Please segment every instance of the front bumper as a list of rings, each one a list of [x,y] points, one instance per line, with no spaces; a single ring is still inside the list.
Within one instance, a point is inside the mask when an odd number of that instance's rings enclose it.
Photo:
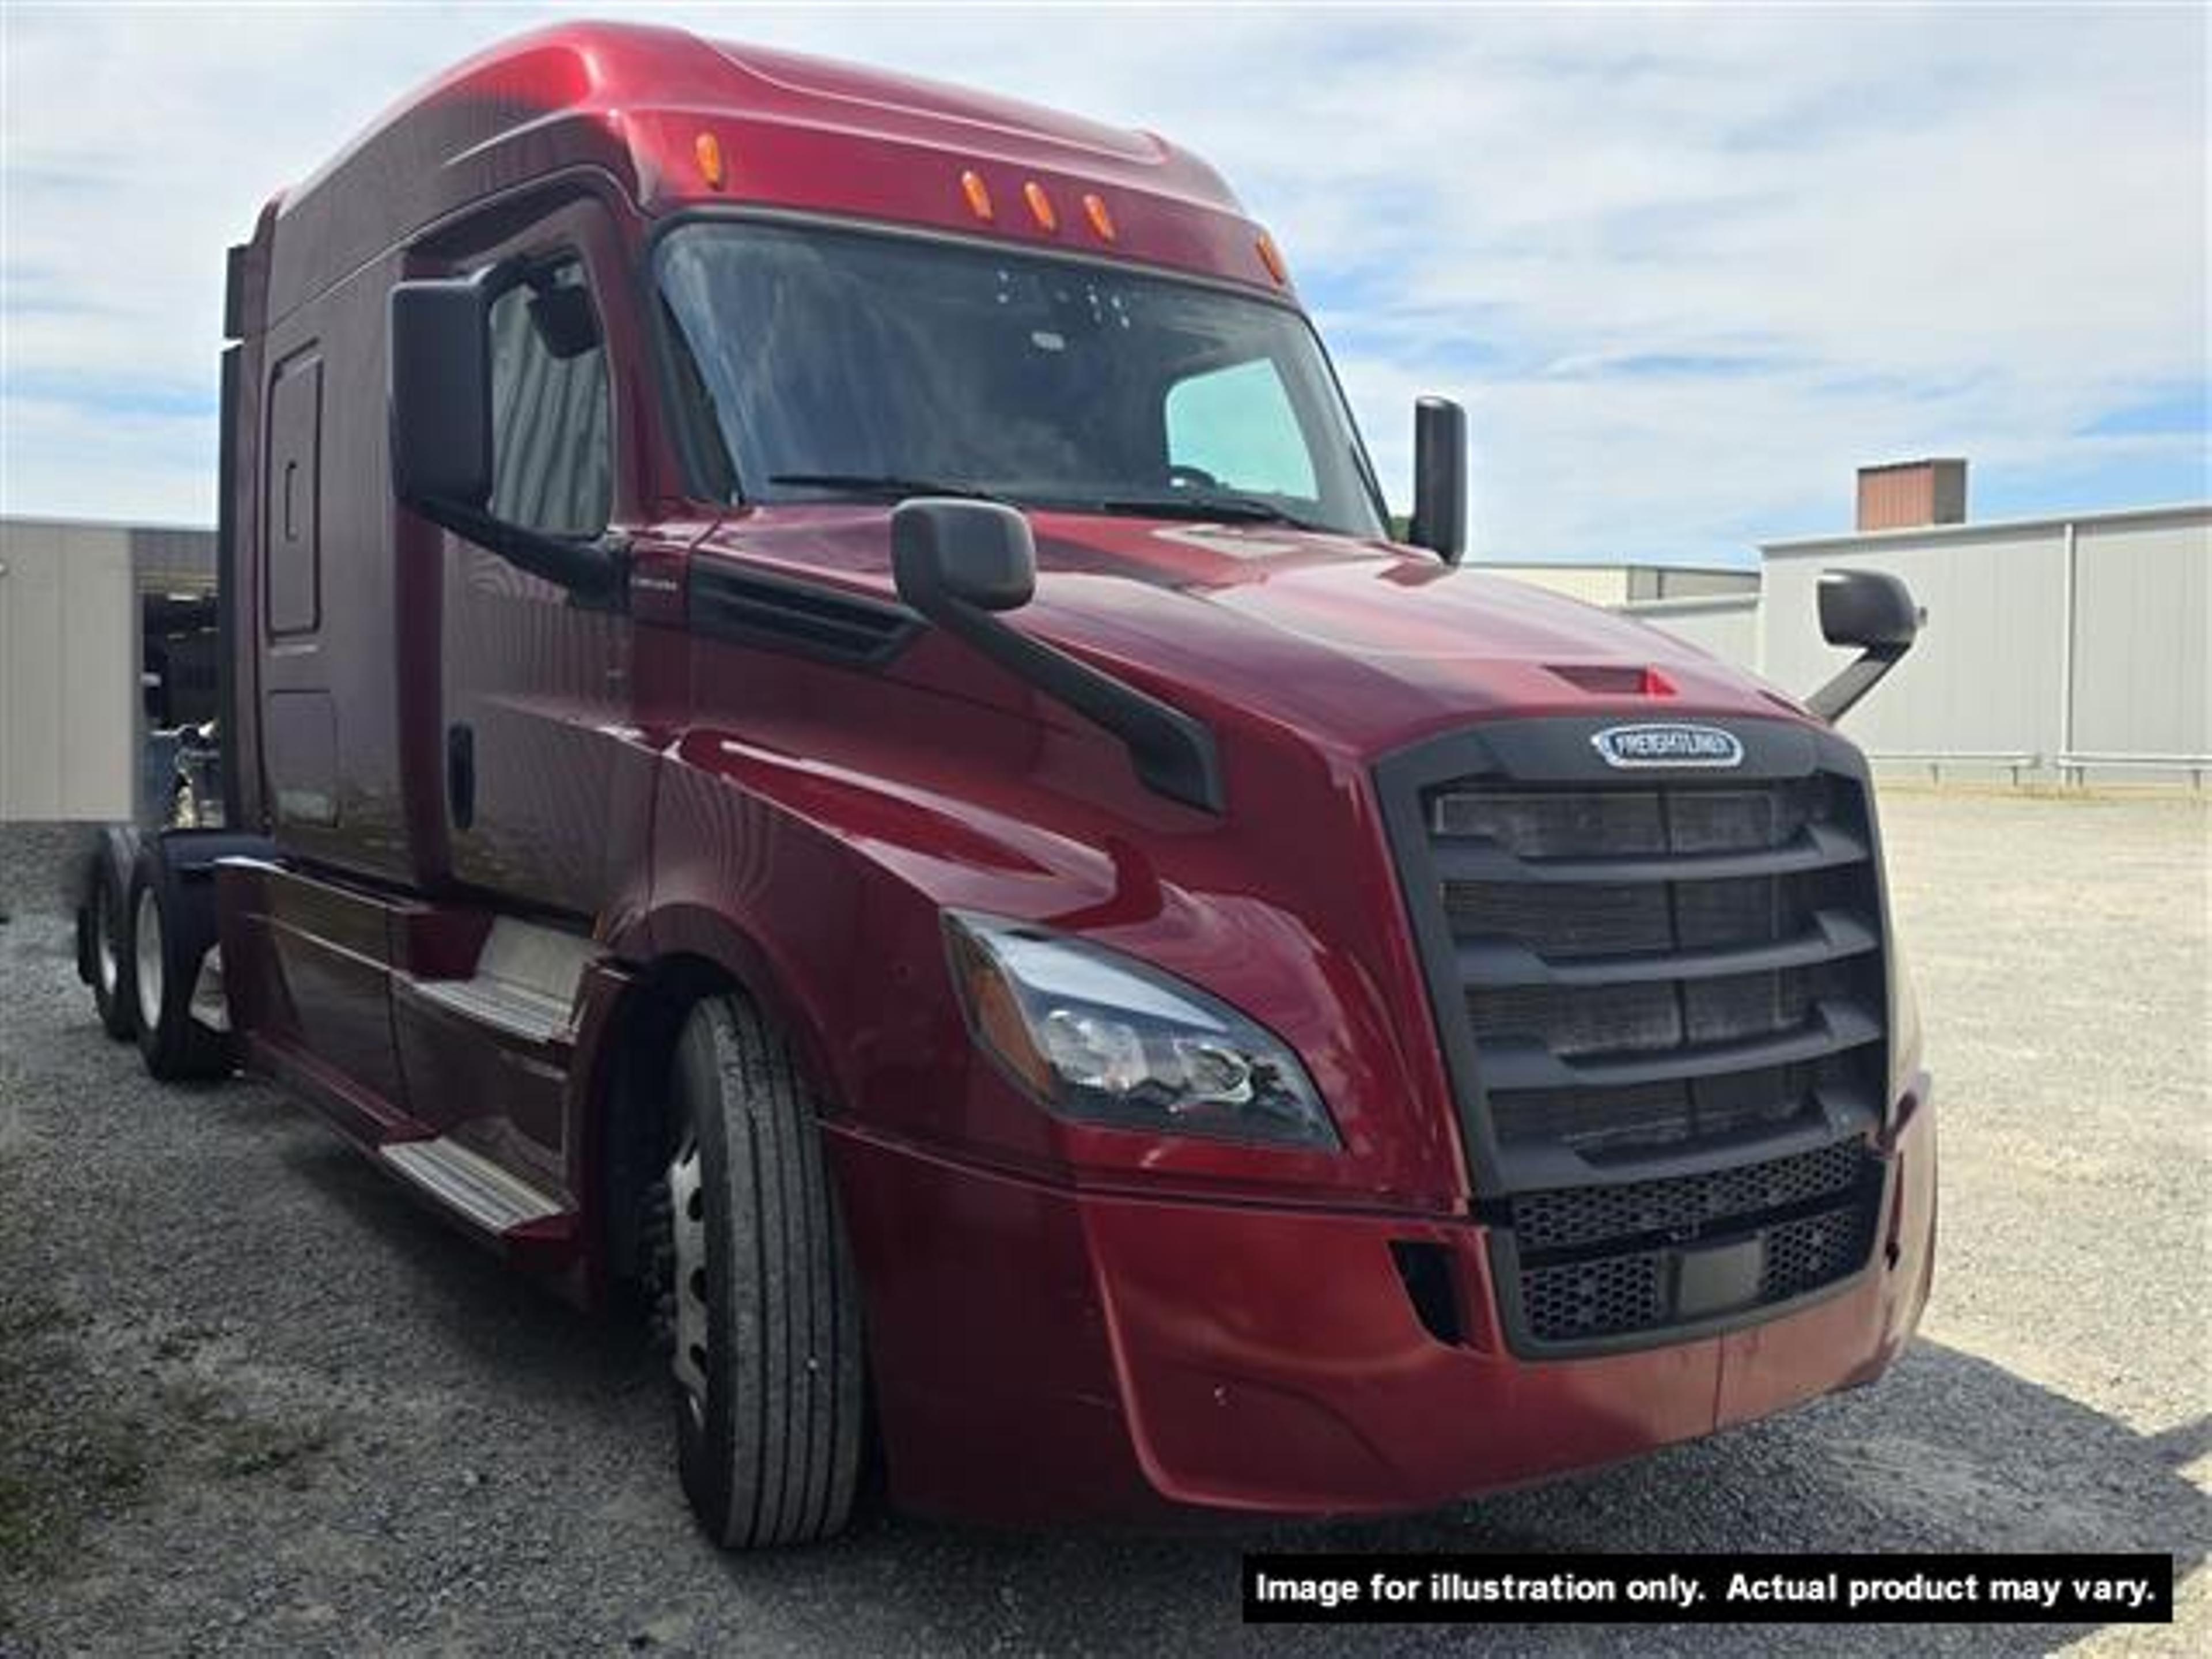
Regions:
[[[1469,1221],[1091,1194],[990,1173],[845,1133],[833,1137],[846,1212],[866,1285],[869,1339],[894,1491],[909,1506],[993,1521],[1138,1517],[1192,1510],[1312,1515],[1407,1510],[1631,1456],[1875,1378],[1895,1358],[1916,1327],[1929,1285],[1936,1202],[1935,1125],[1923,1075],[1885,1145],[1887,1188],[1871,1264],[1814,1305],[1725,1334],[1593,1358],[1534,1361],[1510,1352],[1500,1332],[1484,1228]],[[1449,1253],[1461,1299],[1460,1341],[1438,1340],[1419,1317],[1389,1249],[1395,1241],[1434,1245]]]

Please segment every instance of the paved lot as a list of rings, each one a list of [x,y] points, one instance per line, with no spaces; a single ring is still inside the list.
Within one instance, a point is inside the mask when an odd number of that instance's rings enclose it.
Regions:
[[[98,1031],[41,890],[0,848],[0,1652],[678,1650],[785,1653],[1291,1650],[1770,1652],[1779,1631],[1243,1631],[1234,1612],[1238,1552],[1259,1545],[1531,1549],[2081,1548],[2173,1551],[2191,1575],[2176,1631],[1806,1631],[1790,1644],[1865,1651],[2212,1651],[2205,1556],[2212,1540],[2212,1151],[2207,1146],[2207,817],[2186,804],[1898,793],[1887,805],[1899,912],[1920,979],[1943,1112],[1943,1253],[1923,1339],[1882,1386],[1620,1469],[1390,1525],[1170,1539],[983,1534],[892,1518],[817,1552],[732,1560],[694,1534],[672,1480],[656,1370],[633,1335],[576,1318],[479,1257],[264,1086],[163,1091]]]

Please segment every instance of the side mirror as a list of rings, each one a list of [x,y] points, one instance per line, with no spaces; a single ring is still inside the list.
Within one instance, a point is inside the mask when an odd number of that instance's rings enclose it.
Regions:
[[[1465,550],[1468,506],[1467,427],[1464,408],[1449,399],[1424,397],[1415,402],[1414,504],[1407,537],[1411,544],[1433,550],[1447,564],[1458,564]]]
[[[480,284],[463,280],[419,280],[398,283],[390,293],[390,447],[393,486],[399,501],[417,510],[436,502],[481,511],[490,496],[492,477],[490,367],[487,302]]]
[[[917,497],[898,505],[891,519],[893,574],[902,600],[988,659],[1122,739],[1140,781],[1159,794],[1212,813],[1224,811],[1224,786],[1213,732],[1194,717],[1002,621],[999,614],[1025,606],[1035,595],[1036,554],[1029,521],[1018,510],[998,503],[963,498]]]
[[[1870,570],[1830,570],[1821,573],[1818,590],[1819,618],[1824,637],[1831,645],[1859,647],[1863,653],[1807,699],[1807,706],[1816,716],[1832,723],[1863,698],[1913,646],[1924,617],[1905,584],[1892,573]]]
[[[1920,625],[1921,614],[1904,581],[1890,573],[1871,570],[1827,570],[1821,574],[1818,586],[1819,618],[1825,639],[1832,645],[1903,651],[1911,647]]]
[[[892,520],[894,576],[901,599],[923,615],[939,621],[949,604],[994,613],[1019,609],[1034,597],[1036,568],[1034,538],[1027,519],[1014,507],[970,499],[922,497],[900,504]]]
[[[408,280],[395,284],[389,298],[388,422],[392,487],[400,502],[425,519],[495,553],[519,568],[568,589],[580,601],[603,605],[622,603],[628,574],[624,554],[618,544],[567,539],[498,519],[489,510],[494,472],[489,295],[482,283],[470,279]],[[590,320],[587,298],[580,318],[576,302],[555,301],[548,312],[550,348],[558,353],[563,340],[588,349],[580,331]]]

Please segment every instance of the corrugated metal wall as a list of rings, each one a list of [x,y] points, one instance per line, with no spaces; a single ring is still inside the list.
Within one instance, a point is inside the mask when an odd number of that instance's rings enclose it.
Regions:
[[[1643,601],[1620,607],[1621,612],[1673,635],[1725,661],[1756,670],[1759,647],[1759,598],[1755,594]]]
[[[2212,683],[2208,683],[2207,638],[2212,624],[2212,532],[2201,517],[2195,522],[2083,524],[2076,535],[2072,718],[2068,748],[2077,754],[2140,753],[2212,757]]]
[[[123,527],[0,520],[0,821],[127,818],[132,813],[137,722],[138,628],[131,531]]]

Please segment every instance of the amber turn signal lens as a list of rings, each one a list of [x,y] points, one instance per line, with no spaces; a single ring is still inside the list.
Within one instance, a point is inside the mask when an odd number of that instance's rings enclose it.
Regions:
[[[1262,264],[1276,284],[1282,285],[1287,282],[1287,272],[1282,256],[1269,234],[1262,230],[1257,237],[1255,246]]]
[[[695,138],[695,156],[702,179],[708,186],[719,191],[724,187],[726,176],[724,159],[719,139],[713,131],[701,131]]]
[[[1115,224],[1103,199],[1094,192],[1082,197],[1082,205],[1092,228],[1100,239],[1111,242],[1117,237]]]
[[[961,988],[981,1036],[1026,1087],[1041,1098],[1049,1098],[1053,1089],[1053,1074],[1049,1064],[1031,1037],[1017,995],[996,963],[971,937],[957,930],[954,934],[956,966]]]
[[[961,174],[960,184],[968,204],[975,216],[980,220],[988,222],[994,218],[993,204],[988,187],[978,173],[969,169]]]
[[[1025,183],[1024,188],[1024,198],[1038,226],[1048,233],[1055,231],[1058,224],[1056,211],[1042,187],[1032,179]]]

